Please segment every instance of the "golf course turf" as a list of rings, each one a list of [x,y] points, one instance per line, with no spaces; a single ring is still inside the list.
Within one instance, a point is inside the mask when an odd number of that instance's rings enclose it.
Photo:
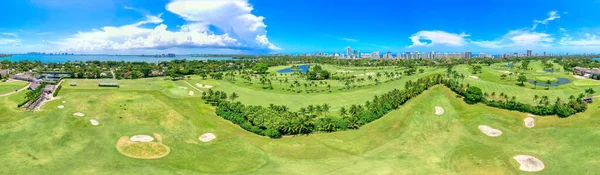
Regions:
[[[295,109],[308,105],[328,103],[332,106],[332,115],[336,115],[339,108],[363,103],[376,95],[395,89],[402,89],[406,81],[437,73],[444,73],[445,69],[430,69],[424,73],[403,77],[398,80],[339,92],[310,94],[268,90],[223,80],[204,79],[193,75],[190,80],[173,81],[162,78],[131,80],[76,80],[66,79],[64,83],[76,81],[78,86],[64,86],[60,93],[61,100],[47,102],[40,111],[30,112],[17,109],[17,104],[23,100],[26,91],[0,98],[0,163],[0,174],[174,174],[303,174],[527,174],[513,157],[524,154],[535,157],[545,164],[541,174],[596,174],[600,149],[595,143],[600,143],[600,102],[590,104],[587,111],[564,118],[554,116],[534,117],[535,127],[527,128],[522,121],[529,116],[525,113],[492,108],[482,104],[468,105],[449,89],[441,85],[433,87],[381,118],[358,129],[329,133],[316,133],[272,139],[251,133],[216,115],[214,107],[204,103],[199,92],[190,97],[188,91],[198,91],[191,86],[198,83],[213,86],[215,90],[239,93],[241,103],[257,105],[279,104]],[[477,79],[465,78],[471,86],[478,86],[485,92],[507,93],[520,101],[533,103],[533,94],[545,94],[554,98],[583,93],[584,88],[593,87],[592,80],[576,80],[572,83],[547,90],[494,80],[484,73]],[[149,145],[120,149],[118,144],[131,136],[141,134],[156,137]],[[503,131],[501,136],[489,137],[479,130],[481,124]],[[96,85],[103,81],[113,81],[120,83],[120,88],[101,88]],[[211,132],[217,137],[209,142],[200,141],[199,136]],[[91,119],[101,122],[97,127],[89,123]],[[457,67],[457,71],[469,72],[467,67]],[[85,113],[84,117],[72,116],[77,112]],[[557,71],[554,76],[569,76]],[[444,111],[436,115],[436,107]]]

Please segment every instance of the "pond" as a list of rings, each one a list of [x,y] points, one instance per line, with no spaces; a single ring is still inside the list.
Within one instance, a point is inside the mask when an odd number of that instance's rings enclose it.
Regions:
[[[502,65],[502,67],[509,68],[513,68],[513,62],[510,62],[506,65]]]
[[[554,73],[555,71],[556,70],[546,69],[545,68],[544,72],[549,73]]]
[[[304,73],[306,73],[308,70],[310,66],[311,65],[298,65],[300,66],[295,66],[299,69],[297,70],[292,70],[291,66],[290,68],[287,68],[276,71],[279,73],[286,73],[299,72],[297,71]]]
[[[568,79],[564,78],[558,78],[557,80],[559,81],[554,81],[549,85],[552,87],[554,87],[562,85],[571,83],[572,81]],[[537,86],[547,86],[547,85],[545,81],[541,82],[543,81],[538,81],[537,84]],[[534,84],[534,80],[528,80],[528,84],[529,83],[533,85]]]

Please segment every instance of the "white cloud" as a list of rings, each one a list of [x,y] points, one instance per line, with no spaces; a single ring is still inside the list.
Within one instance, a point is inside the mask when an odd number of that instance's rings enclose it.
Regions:
[[[264,35],[266,40],[266,26],[263,21],[264,17],[251,14],[253,7],[249,4],[247,0],[175,0],[167,5],[167,10],[176,14],[182,17],[189,22],[200,22],[212,25],[224,31],[233,37],[238,39],[241,44],[251,48],[258,46],[261,48],[270,48],[273,50],[279,50],[276,46],[271,43],[258,43],[256,38],[260,36]]]
[[[341,40],[351,42],[358,42],[358,40],[357,39],[347,38],[339,38],[339,40]]]
[[[465,37],[466,37],[470,36],[464,33],[458,34],[450,33],[442,31],[419,31],[408,38],[412,40],[412,45],[408,46],[409,48],[423,46],[439,45],[460,46],[466,44]],[[429,43],[425,42],[421,42],[421,40],[425,40],[429,41]]]
[[[0,45],[4,45],[15,44],[19,43],[19,40],[16,39],[12,39],[0,38]]]
[[[96,51],[142,49],[196,48],[217,48],[261,50],[280,50],[276,46],[270,43],[266,35],[266,26],[263,22],[264,17],[256,16],[250,13],[254,8],[245,0],[175,0],[166,5],[167,10],[180,16],[187,22],[175,31],[167,30],[167,25],[163,24],[162,14],[156,15],[146,15],[144,20],[129,25],[119,26],[108,26],[85,32],[80,32],[63,40],[51,42],[63,46],[63,50],[72,51]],[[211,25],[223,31],[223,34],[216,34],[208,29]],[[154,24],[158,26],[152,28],[143,27],[147,24]],[[126,6],[125,9],[137,10],[135,8]]]
[[[4,33],[0,33],[1,34],[6,36],[10,36],[16,38],[19,36],[15,33],[3,32]]]
[[[532,30],[535,30],[537,28],[538,24],[546,25],[549,21],[554,21],[552,20],[559,19],[561,17],[558,13],[557,11],[550,11],[548,14],[548,18],[547,18],[543,20],[534,20],[534,24],[533,25]]]
[[[527,47],[544,46],[548,46],[555,40],[552,36],[546,33],[540,33],[527,30],[512,30],[500,38],[496,40],[486,41],[470,41],[474,44],[480,47],[487,48],[497,48],[516,47],[520,47],[522,46]]]
[[[561,39],[559,43],[562,45],[571,46],[600,46],[600,39],[598,39],[596,34],[584,33],[583,36],[578,39],[574,40],[571,36],[567,34],[566,36]]]

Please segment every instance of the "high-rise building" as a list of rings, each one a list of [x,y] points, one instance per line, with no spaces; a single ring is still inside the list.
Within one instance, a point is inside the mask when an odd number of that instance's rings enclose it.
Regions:
[[[412,56],[410,51],[407,51],[405,55],[405,58],[408,59],[412,59]]]
[[[526,55],[527,57],[531,57],[532,55],[532,50],[527,50],[527,54]]]
[[[472,58],[472,52],[470,51],[468,51],[464,53],[464,58]]]
[[[546,56],[546,52],[544,50],[543,55],[544,56]]]
[[[347,46],[346,51],[346,55],[349,59],[350,58],[352,53],[351,54],[352,51],[350,46]]]

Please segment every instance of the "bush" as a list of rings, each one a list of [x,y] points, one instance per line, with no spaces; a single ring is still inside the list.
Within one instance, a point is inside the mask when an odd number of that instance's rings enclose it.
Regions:
[[[270,128],[271,129],[267,129],[265,132],[265,135],[272,138],[281,138],[282,135],[281,134],[278,130]]]
[[[464,92],[465,99],[464,99],[466,103],[471,104],[475,104],[482,101],[483,97],[483,94],[481,89],[477,87],[473,86],[471,86]]]
[[[62,83],[60,86],[59,85],[55,91],[54,90],[53,97],[56,97],[61,89],[62,87]]]

